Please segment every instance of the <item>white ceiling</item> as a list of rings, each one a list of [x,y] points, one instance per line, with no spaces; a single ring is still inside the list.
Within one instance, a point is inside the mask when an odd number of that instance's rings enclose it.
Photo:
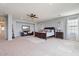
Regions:
[[[3,15],[8,14],[12,14],[14,18],[22,19],[31,20],[26,14],[28,14],[32,13],[36,14],[39,18],[35,19],[35,21],[42,21],[51,19],[57,17],[59,17],[64,16],[60,14],[67,13],[68,12],[69,13],[71,11],[75,12],[73,11],[78,10],[79,10],[79,4],[75,3],[3,3],[1,4],[0,2],[0,14]]]

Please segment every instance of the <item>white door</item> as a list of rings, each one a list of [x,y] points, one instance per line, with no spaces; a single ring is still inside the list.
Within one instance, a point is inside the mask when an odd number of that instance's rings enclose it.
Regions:
[[[66,34],[67,39],[72,40],[78,40],[78,18],[73,18],[75,19],[68,19],[67,22],[67,36]]]

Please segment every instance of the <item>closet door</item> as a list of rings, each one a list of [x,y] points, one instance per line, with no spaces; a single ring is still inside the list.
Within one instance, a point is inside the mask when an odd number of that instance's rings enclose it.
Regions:
[[[78,40],[78,18],[74,18],[70,19],[67,19],[67,36],[66,34],[67,39],[72,40]]]

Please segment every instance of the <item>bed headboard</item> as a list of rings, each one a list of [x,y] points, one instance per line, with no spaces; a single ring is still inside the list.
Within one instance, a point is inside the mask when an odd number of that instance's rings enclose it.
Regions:
[[[55,30],[55,28],[53,27],[46,27],[43,29]]]

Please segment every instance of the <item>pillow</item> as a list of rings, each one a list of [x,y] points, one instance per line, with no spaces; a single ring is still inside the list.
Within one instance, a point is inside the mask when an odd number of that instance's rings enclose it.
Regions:
[[[51,32],[54,32],[54,30],[51,30]]]
[[[51,30],[46,31],[49,32],[51,32]]]

